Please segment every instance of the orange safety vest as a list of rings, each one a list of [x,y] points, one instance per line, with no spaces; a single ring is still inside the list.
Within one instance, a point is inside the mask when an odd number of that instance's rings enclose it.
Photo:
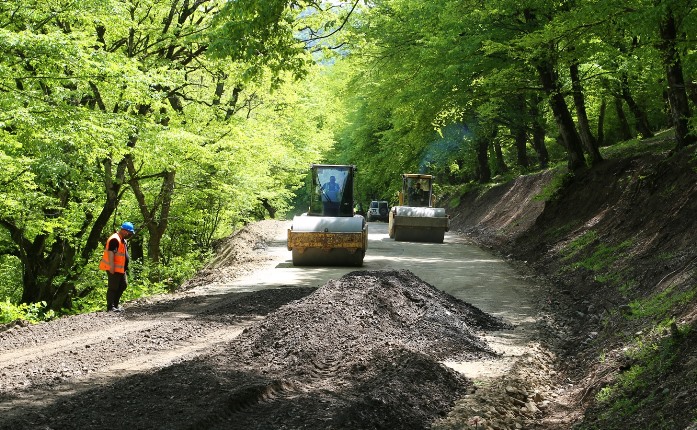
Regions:
[[[109,270],[110,268],[108,252],[109,252],[108,247],[109,242],[113,239],[117,239],[119,244],[117,252],[114,255],[114,273],[125,273],[126,255],[126,245],[125,243],[118,234],[118,232],[114,232],[108,239],[106,243],[105,248],[102,259],[99,266],[99,270]]]

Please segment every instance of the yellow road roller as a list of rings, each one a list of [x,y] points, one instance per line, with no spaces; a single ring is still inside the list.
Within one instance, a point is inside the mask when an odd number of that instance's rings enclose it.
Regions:
[[[310,204],[308,212],[293,218],[292,224],[287,233],[287,247],[292,253],[292,261],[295,266],[362,266],[368,243],[368,226],[363,216],[354,214],[354,178],[357,166],[349,165],[311,164],[310,169]]]
[[[399,205],[392,208],[389,214],[388,225],[388,231],[389,237],[399,241],[428,242],[443,243],[445,234],[449,229],[450,220],[444,208],[435,208],[435,196],[432,191],[434,176],[423,174],[402,174],[402,188],[399,194]]]

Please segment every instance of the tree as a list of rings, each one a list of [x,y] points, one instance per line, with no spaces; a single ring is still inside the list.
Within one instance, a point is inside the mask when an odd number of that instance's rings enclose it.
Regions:
[[[658,43],[658,47],[661,51],[666,72],[668,86],[667,91],[670,103],[671,115],[675,129],[676,143],[678,149],[697,142],[697,136],[689,130],[689,121],[691,114],[686,89],[679,44],[688,43],[684,32],[680,31],[681,23],[686,21],[686,17],[694,12],[694,5],[688,1],[674,2],[661,2],[657,5],[663,9],[659,24],[660,41]]]
[[[300,181],[297,167],[331,144],[331,136],[322,129],[332,121],[316,122],[316,114],[300,119],[307,111],[279,101],[290,94],[307,95],[307,90],[298,90],[285,66],[274,68],[272,63],[246,63],[209,57],[210,34],[214,34],[227,2],[211,0],[152,2],[126,3],[115,1],[74,3],[67,6],[55,1],[28,4],[9,1],[0,6],[0,70],[0,101],[5,117],[0,122],[2,157],[13,161],[1,191],[8,204],[0,211],[0,225],[13,243],[4,252],[16,254],[23,264],[23,302],[46,301],[53,310],[71,306],[73,300],[92,293],[96,284],[89,281],[107,235],[125,218],[140,226],[137,245],[143,242],[152,263],[171,261],[171,257],[199,253],[194,244],[203,238],[195,229],[206,224],[208,239],[253,216],[253,207],[263,201],[283,211]],[[304,122],[304,135],[279,132],[293,121]],[[272,20],[263,22],[267,29],[249,28],[250,33],[275,32]],[[218,200],[210,217],[194,216],[209,207],[211,199]],[[254,137],[259,129],[276,131],[262,140]],[[192,194],[187,187],[203,184],[211,188]],[[217,220],[192,226],[181,220]],[[179,229],[176,236],[166,234],[173,224]],[[309,65],[303,58],[293,64]],[[270,58],[282,58],[270,52]]]

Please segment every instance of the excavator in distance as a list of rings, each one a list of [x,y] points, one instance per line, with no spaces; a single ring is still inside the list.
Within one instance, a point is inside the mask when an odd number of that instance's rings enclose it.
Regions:
[[[444,208],[435,208],[435,197],[432,189],[434,176],[424,174],[402,174],[402,188],[399,194],[399,205],[392,208],[389,214],[388,225],[388,231],[389,237],[399,241],[430,242],[443,243],[445,234],[449,229],[450,218],[446,214]]]
[[[291,227],[287,233],[287,247],[292,253],[292,261],[294,266],[362,266],[368,243],[368,226],[363,216],[354,214],[353,184],[356,166],[346,165],[312,164],[310,168],[310,204],[308,212],[294,217]]]

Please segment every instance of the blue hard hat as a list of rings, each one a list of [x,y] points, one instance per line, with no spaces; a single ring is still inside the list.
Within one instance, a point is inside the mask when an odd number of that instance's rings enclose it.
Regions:
[[[121,229],[128,231],[132,233],[135,233],[134,226],[131,222],[126,221],[121,225]]]

